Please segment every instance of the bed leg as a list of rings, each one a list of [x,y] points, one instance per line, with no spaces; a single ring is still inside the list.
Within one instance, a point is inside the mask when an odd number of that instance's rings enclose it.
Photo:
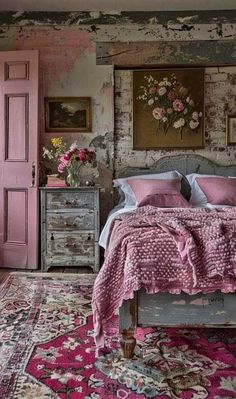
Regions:
[[[139,294],[135,293],[134,298],[129,300],[125,300],[119,310],[119,321],[120,333],[122,337],[120,341],[121,348],[123,353],[123,357],[128,358],[132,358],[136,344],[136,340],[134,336],[135,334],[137,323],[137,313],[138,295]]]
[[[121,349],[123,354],[123,357],[126,358],[130,359],[132,358],[134,354],[134,350],[136,345],[136,340],[134,336],[134,329],[130,329],[128,330],[124,329],[121,333],[122,334],[122,338],[120,340]]]

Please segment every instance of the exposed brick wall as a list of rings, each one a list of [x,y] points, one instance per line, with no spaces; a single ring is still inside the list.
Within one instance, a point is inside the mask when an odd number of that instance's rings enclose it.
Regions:
[[[114,165],[115,171],[115,175],[119,175],[124,168],[130,166],[150,166],[160,158],[166,155],[185,153],[197,153],[217,162],[223,164],[236,163],[236,147],[232,146],[226,147],[226,112],[234,113],[236,102],[236,66],[225,67],[210,67],[205,69],[205,145],[204,149],[198,150],[176,150],[178,151],[163,150],[135,151],[132,144],[133,128],[132,93],[132,70],[117,70],[115,73],[115,136],[114,140],[115,150],[115,161]]]

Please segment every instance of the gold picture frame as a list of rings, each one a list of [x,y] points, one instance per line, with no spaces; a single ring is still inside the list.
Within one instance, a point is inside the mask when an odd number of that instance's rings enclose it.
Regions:
[[[205,72],[204,68],[175,68],[140,70],[133,71],[133,149],[138,150],[173,149],[195,149],[204,147],[204,90]]]
[[[91,132],[92,128],[91,101],[91,97],[45,97],[45,128],[46,132]]]
[[[236,114],[227,114],[226,117],[226,145],[229,146],[236,146]]]

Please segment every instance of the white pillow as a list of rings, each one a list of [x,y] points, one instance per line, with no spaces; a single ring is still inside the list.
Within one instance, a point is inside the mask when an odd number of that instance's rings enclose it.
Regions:
[[[197,177],[214,177],[225,178],[225,176],[210,175],[204,174],[197,174],[193,173],[193,174],[186,175],[186,177],[191,187],[191,196],[189,202],[191,205],[196,206],[206,206],[208,202],[206,195],[203,192],[199,186],[196,180]]]
[[[123,192],[125,197],[124,201],[124,205],[136,205],[137,200],[133,191],[128,183],[128,180],[139,179],[174,179],[179,178],[180,181],[182,179],[182,175],[177,171],[169,171],[171,172],[167,172],[156,174],[151,174],[131,176],[130,177],[114,179],[113,182],[114,187],[118,187]]]

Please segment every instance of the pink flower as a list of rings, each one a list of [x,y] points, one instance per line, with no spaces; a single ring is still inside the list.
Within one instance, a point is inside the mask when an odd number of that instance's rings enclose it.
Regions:
[[[86,162],[88,161],[89,151],[85,148],[81,149],[79,151],[79,157],[81,161],[82,162]]]
[[[61,162],[58,166],[58,172],[60,173],[64,173],[65,169],[65,167],[66,165],[62,163]]]
[[[96,156],[95,152],[91,151],[89,151],[88,158],[88,162],[92,163],[92,162],[96,160]]]
[[[77,151],[77,156],[79,160],[83,163],[90,162],[90,163],[96,159],[96,156],[94,152],[93,151],[89,151],[87,148],[83,148]]]
[[[58,171],[59,173],[63,173],[65,169],[68,165],[70,162],[70,160],[72,153],[69,158],[69,152],[65,153],[67,154],[62,155],[59,159]]]
[[[149,94],[155,94],[156,92],[156,87],[152,86],[154,87],[150,87],[149,90]]]
[[[168,99],[172,101],[176,99],[176,92],[172,90],[172,92],[171,90],[168,94]]]
[[[173,102],[173,109],[176,111],[181,112],[184,108],[184,106],[181,100],[177,99]]]
[[[91,163],[96,160],[96,155],[94,151],[90,151],[86,148],[79,149],[75,144],[73,147],[59,158],[58,172],[60,173],[64,173],[66,168],[70,167],[74,161],[80,162],[84,164],[88,162]]]
[[[162,119],[165,116],[166,112],[164,108],[161,108],[157,107],[153,109],[152,113],[154,118],[158,120]]]
[[[64,159],[69,161],[72,155],[72,152],[71,151],[67,151],[63,156],[63,160]]]

